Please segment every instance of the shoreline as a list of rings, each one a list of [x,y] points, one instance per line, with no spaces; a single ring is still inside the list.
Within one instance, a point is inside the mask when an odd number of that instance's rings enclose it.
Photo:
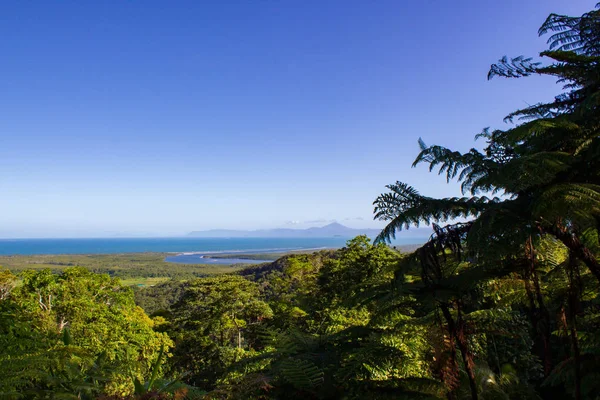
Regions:
[[[320,251],[335,250],[341,247],[318,247],[316,248],[294,249],[275,249],[255,250],[247,251],[241,250],[214,252],[184,252],[165,257],[164,261],[170,263],[183,264],[204,263],[225,265],[270,263],[284,256],[294,254],[310,254]]]
[[[245,250],[231,250],[215,251],[175,252],[166,252],[176,256],[185,255],[183,256],[194,255],[198,255],[202,258],[220,258],[224,256],[235,255],[271,254],[286,254],[300,252],[314,252],[324,250],[334,250],[342,247],[315,247],[313,248],[281,248],[267,249]]]

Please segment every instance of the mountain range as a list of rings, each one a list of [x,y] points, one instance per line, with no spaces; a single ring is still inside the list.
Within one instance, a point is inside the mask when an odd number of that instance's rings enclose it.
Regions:
[[[305,229],[277,228],[278,229],[246,230],[235,230],[217,229],[201,231],[194,231],[187,234],[188,237],[220,238],[224,237],[233,238],[245,237],[256,238],[299,238],[312,237],[316,238],[333,237],[338,237],[351,238],[360,235],[366,235],[373,238],[378,235],[381,231],[380,229],[360,229],[350,228],[335,222],[321,227],[313,227]],[[414,236],[425,237],[429,235],[418,232],[420,234]]]

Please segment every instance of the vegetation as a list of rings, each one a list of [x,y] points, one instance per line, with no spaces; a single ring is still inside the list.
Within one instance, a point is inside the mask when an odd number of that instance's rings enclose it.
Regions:
[[[157,278],[158,281],[168,279],[187,279],[231,272],[242,269],[238,266],[203,264],[183,264],[164,262],[165,257],[173,254],[167,253],[134,253],[130,254],[103,254],[81,255],[22,255],[0,256],[0,264],[14,273],[19,273],[26,270],[36,270],[49,269],[57,273],[74,266],[84,267],[94,273],[105,274],[125,280],[129,280],[129,284],[157,283],[157,279],[149,280],[149,278]]]
[[[173,280],[136,291],[121,284],[114,271],[94,270],[95,255],[77,260],[88,269],[60,265],[53,269],[11,268],[20,274],[0,271],[0,397],[11,398],[165,398],[246,399],[600,399],[600,134],[600,10],[575,18],[551,14],[539,34],[551,33],[548,50],[541,55],[551,61],[546,66],[524,57],[504,58],[492,66],[489,76],[515,78],[538,74],[557,76],[565,91],[551,103],[534,105],[510,114],[507,119],[519,122],[506,130],[483,130],[484,148],[462,153],[420,142],[421,150],[415,161],[461,183],[464,197],[436,199],[422,195],[405,183],[397,182],[375,200],[375,217],[388,223],[374,243],[362,235],[349,241],[344,249],[286,256],[271,263],[201,278],[184,265],[183,281]],[[397,231],[424,223],[433,225],[434,233],[428,242],[408,255],[386,245]],[[46,257],[43,264],[61,257]],[[138,255],[146,263],[151,255]]]
[[[5,271],[2,275],[2,286],[7,288],[0,304],[0,375],[0,392],[3,398],[90,398],[102,394],[124,396],[132,392],[134,379],[143,379],[148,375],[161,350],[171,348],[172,342],[166,334],[155,331],[153,321],[134,303],[132,292],[107,275],[95,274],[81,268],[69,268],[59,275],[48,270],[23,272],[21,285],[15,286],[15,277]]]
[[[172,305],[176,303],[180,300],[188,285],[187,281],[168,280],[168,281],[151,286],[142,288],[134,287],[134,296],[136,304],[143,308],[148,314],[158,314],[168,312]]]

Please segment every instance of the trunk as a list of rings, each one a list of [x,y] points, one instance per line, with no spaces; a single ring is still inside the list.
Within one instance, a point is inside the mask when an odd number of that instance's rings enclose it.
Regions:
[[[450,370],[448,374],[443,378],[450,383],[451,391],[447,395],[448,400],[456,400],[456,390],[458,387],[458,383],[459,371],[456,356],[456,348],[455,343],[452,337],[448,337],[449,341],[449,352],[450,358],[448,361],[450,366]]]
[[[535,326],[541,338],[543,349],[543,353],[544,375],[548,376],[553,367],[550,338],[551,338],[551,329],[550,314],[545,304],[536,267],[535,249],[533,245],[532,237],[530,236],[527,244],[529,255],[529,274],[533,284],[539,312],[539,318],[537,326]]]
[[[235,314],[233,314],[232,317],[232,319],[237,331],[237,345],[238,349],[241,349],[242,345],[241,346],[242,340],[242,338],[241,329],[235,317]]]
[[[582,378],[581,373],[581,358],[578,340],[576,322],[576,315],[578,307],[578,302],[577,295],[578,291],[575,284],[575,277],[574,270],[578,268],[574,257],[570,257],[569,268],[569,308],[569,328],[572,345],[575,371],[575,400],[581,400],[581,382]]]
[[[570,334],[569,330],[567,314],[566,310],[564,305],[560,308],[559,317],[559,321],[561,325],[560,327],[563,330],[562,335],[568,340],[562,340],[564,354],[569,354],[572,349],[571,342],[569,339]]]
[[[449,334],[438,312],[436,312],[436,320],[440,334],[441,342],[438,342],[436,337],[432,339],[435,361],[433,368],[440,380],[448,390],[445,397],[449,400],[457,400],[457,391],[459,383],[459,370],[456,358],[456,346],[453,336]]]
[[[457,307],[458,313],[458,323],[455,322],[450,312],[448,305],[441,302],[440,307],[448,325],[448,329],[450,333],[454,338],[461,354],[468,377],[472,400],[477,400],[478,396],[474,370],[474,364],[472,355],[468,348],[468,345],[466,340],[464,322],[461,314],[460,307]]]
[[[545,329],[540,326],[543,324],[541,320],[541,312],[536,304],[530,279],[527,275],[524,279],[525,288],[529,302],[529,318],[535,332],[534,337],[538,337],[541,338],[541,343],[537,342],[536,345],[536,350],[543,362],[544,376],[547,377],[552,369],[552,364],[551,351],[549,337],[544,334]]]
[[[67,322],[64,317],[63,317],[59,323],[58,325],[58,329],[59,333],[62,333],[63,330],[67,324]]]
[[[564,244],[576,258],[582,261],[596,278],[600,283],[600,265],[598,261],[589,249],[581,243],[580,239],[576,234],[568,232],[567,230],[558,226],[553,226],[552,228],[544,231],[549,233],[554,236]]]
[[[574,358],[575,366],[575,400],[581,400],[581,383],[582,379],[581,372],[581,358],[575,322],[574,319],[570,325],[570,333],[572,342]]]

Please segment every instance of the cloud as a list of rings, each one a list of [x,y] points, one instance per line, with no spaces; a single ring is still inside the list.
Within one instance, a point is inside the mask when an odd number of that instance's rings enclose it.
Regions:
[[[302,220],[304,221],[296,220],[289,220],[284,223],[287,225],[322,225],[332,223],[337,221],[335,219],[331,219],[319,218],[320,219],[308,220]]]
[[[318,223],[316,224],[320,223],[323,223],[328,222],[327,220],[323,219],[318,219],[314,220],[310,220],[304,221],[304,223],[309,224]]]
[[[347,221],[364,221],[364,218],[360,217],[348,217],[343,220]]]
[[[309,220],[302,222],[305,224],[326,224],[336,222],[336,220],[334,219],[328,219],[330,220],[324,219],[317,219],[315,220]]]

